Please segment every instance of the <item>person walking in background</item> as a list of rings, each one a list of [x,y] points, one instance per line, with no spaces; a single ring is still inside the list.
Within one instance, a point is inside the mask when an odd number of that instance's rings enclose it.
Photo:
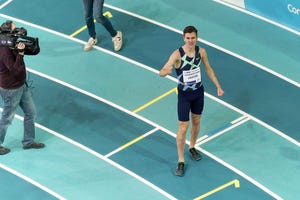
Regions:
[[[7,129],[9,125],[12,121],[16,112],[18,106],[20,106],[24,113],[24,134],[22,142],[23,146],[23,149],[30,149],[32,148],[37,149],[42,148],[46,145],[34,141],[35,137],[35,119],[36,109],[32,97],[31,91],[26,82],[26,69],[23,57],[24,57],[25,44],[20,41],[17,45],[16,49],[12,49],[6,46],[0,46],[0,92],[3,102],[3,108],[2,115],[0,121],[0,155],[8,154],[11,150],[2,146],[6,135]],[[1,29],[9,32],[13,31],[17,26],[11,21],[7,21],[1,25]]]
[[[177,108],[179,124],[176,140],[177,144],[178,164],[175,172],[177,176],[184,176],[184,165],[185,161],[184,156],[184,150],[186,138],[186,134],[189,124],[190,116],[192,124],[190,136],[190,141],[189,150],[192,159],[197,161],[201,159],[201,155],[199,151],[195,149],[195,145],[200,129],[200,121],[204,104],[204,88],[202,82],[200,65],[203,63],[204,68],[208,76],[216,86],[218,96],[222,96],[224,92],[215,74],[213,69],[210,65],[208,59],[207,54],[205,49],[196,45],[198,38],[197,29],[193,26],[187,26],[183,31],[183,39],[185,44],[181,47],[173,52],[159,73],[160,77],[164,77],[171,74],[174,66],[176,71],[178,82],[177,91],[178,89],[178,103]]]
[[[84,12],[85,19],[88,31],[90,37],[88,41],[84,46],[84,51],[88,51],[92,49],[94,45],[96,45],[98,41],[96,34],[94,20],[94,16],[96,21],[96,22],[101,23],[111,36],[115,51],[119,51],[122,47],[122,32],[120,31],[116,31],[109,20],[109,19],[104,16],[103,15],[103,8],[104,0],[83,0]]]

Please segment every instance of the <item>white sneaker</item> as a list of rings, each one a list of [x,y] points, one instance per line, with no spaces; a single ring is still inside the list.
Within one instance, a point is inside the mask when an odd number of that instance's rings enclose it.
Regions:
[[[122,33],[121,31],[117,31],[117,35],[116,36],[112,38],[112,40],[114,44],[114,49],[115,51],[119,51],[122,47]]]
[[[96,37],[95,39],[91,37],[91,39],[90,37],[88,41],[84,46],[84,51],[88,51],[92,49],[94,45],[96,45],[98,41]]]

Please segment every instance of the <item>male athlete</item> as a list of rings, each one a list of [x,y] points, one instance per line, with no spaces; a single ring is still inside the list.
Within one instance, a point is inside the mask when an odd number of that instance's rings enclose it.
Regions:
[[[200,121],[204,103],[204,88],[202,82],[200,66],[203,66],[208,76],[216,86],[218,96],[222,96],[224,92],[212,68],[209,63],[206,51],[205,49],[196,45],[198,37],[196,28],[192,26],[187,26],[183,32],[183,39],[185,44],[170,55],[169,59],[160,71],[159,75],[163,77],[171,74],[174,66],[177,75],[178,83],[177,90],[178,88],[178,103],[177,108],[179,124],[176,140],[177,144],[178,162],[176,170],[176,176],[184,176],[184,150],[186,138],[186,134],[189,124],[190,116],[192,122],[189,151],[192,159],[197,161],[201,159],[200,152],[195,149],[195,145],[200,129]]]

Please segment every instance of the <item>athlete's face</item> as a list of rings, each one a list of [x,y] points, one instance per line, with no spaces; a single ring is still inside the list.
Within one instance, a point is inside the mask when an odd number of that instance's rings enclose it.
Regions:
[[[190,47],[194,47],[196,45],[197,41],[197,36],[195,32],[191,32],[193,33],[185,33],[184,37],[184,41],[186,45]]]

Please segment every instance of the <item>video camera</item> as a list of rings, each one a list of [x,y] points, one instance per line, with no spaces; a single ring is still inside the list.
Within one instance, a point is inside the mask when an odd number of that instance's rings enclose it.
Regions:
[[[26,29],[22,27],[18,28],[14,28],[12,31],[12,25],[13,21],[8,20],[2,24],[0,28],[0,47],[8,47],[14,50],[18,50],[17,46],[20,42],[25,44],[24,54],[27,55],[37,55],[40,51],[39,42],[38,38],[31,37],[27,36],[27,31]]]

